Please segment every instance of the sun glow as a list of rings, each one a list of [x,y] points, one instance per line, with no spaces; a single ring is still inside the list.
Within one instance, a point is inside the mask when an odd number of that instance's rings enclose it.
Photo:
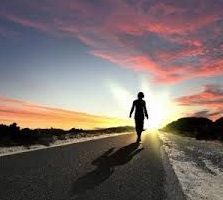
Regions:
[[[169,92],[167,91],[163,92],[157,91],[153,91],[150,87],[148,80],[144,79],[142,79],[141,84],[139,91],[143,91],[145,95],[144,101],[145,99],[147,107],[147,108],[149,116],[149,120],[145,119],[144,123],[144,127],[147,129],[156,129],[160,128],[165,125],[165,124],[178,117],[180,113],[179,107],[176,104],[171,98]],[[136,98],[136,94],[132,94],[128,92],[128,90],[123,87],[119,85],[115,84],[111,83],[113,84],[110,84],[112,93],[119,107],[118,111],[120,115],[121,114],[125,113],[125,117],[127,117],[129,113],[131,107],[132,101]]]
[[[156,91],[150,87],[148,80],[148,79],[143,78],[145,79],[142,79],[141,89],[146,95],[145,94],[145,99],[147,103],[147,107],[149,115],[149,123],[147,124],[147,128],[152,129],[157,129],[161,128],[171,121],[175,120],[180,117],[185,110],[175,102],[170,93],[168,90],[163,91]],[[145,126],[146,128],[146,123]]]
[[[144,91],[143,89],[141,90],[146,92],[144,93],[148,95],[146,96],[145,97],[145,101],[147,102],[147,106],[149,117],[148,123],[146,124],[145,122],[145,127],[148,128],[154,129],[158,128],[162,126],[167,122],[168,118],[168,116],[171,116],[172,109],[173,105],[172,107],[169,97],[170,96],[166,93],[158,94],[154,94],[149,90],[144,88]]]

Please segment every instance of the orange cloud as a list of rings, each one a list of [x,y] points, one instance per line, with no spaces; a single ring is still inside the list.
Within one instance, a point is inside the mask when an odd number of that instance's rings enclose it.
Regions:
[[[0,123],[9,124],[14,122],[18,123],[21,127],[40,128],[48,128],[50,127],[67,129],[72,128],[83,128],[87,129],[107,127],[124,125],[128,124],[128,121],[123,119],[111,118],[101,116],[97,116],[79,112],[71,111],[63,109],[49,107],[36,104],[24,101],[4,97],[0,97]]]

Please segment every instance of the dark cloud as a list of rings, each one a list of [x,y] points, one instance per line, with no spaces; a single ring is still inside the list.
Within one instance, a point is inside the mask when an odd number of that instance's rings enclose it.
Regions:
[[[203,117],[213,119],[217,119],[221,117],[223,112],[223,109],[215,112],[211,112],[210,110],[203,110],[193,113],[187,115],[190,117]]]
[[[192,114],[192,115],[197,116],[201,116],[215,118],[222,116],[223,112],[223,89],[222,85],[206,85],[201,92],[191,95],[181,97],[176,99],[176,100],[180,105],[187,106],[202,106],[203,110]]]

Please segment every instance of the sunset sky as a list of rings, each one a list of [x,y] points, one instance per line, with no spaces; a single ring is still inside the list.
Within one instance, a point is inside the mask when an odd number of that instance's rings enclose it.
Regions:
[[[221,116],[223,111],[223,0],[217,0],[72,0],[0,0],[0,123],[10,123],[15,121],[24,127],[57,127],[66,128],[77,127],[90,128],[112,126],[129,124],[128,118],[130,107],[138,91],[143,91],[146,98],[151,127],[157,127],[183,116],[199,116],[208,117],[214,120]]]

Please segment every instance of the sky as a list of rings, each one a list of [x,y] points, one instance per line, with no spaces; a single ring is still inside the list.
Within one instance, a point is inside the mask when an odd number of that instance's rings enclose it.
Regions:
[[[0,123],[8,124],[14,122],[24,127],[52,127],[67,128],[76,127],[91,128],[131,124],[128,117],[132,102],[140,91],[144,92],[150,118],[147,126],[156,128],[180,117],[190,116],[207,117],[214,120],[222,116],[223,106],[223,11],[223,0],[103,0],[31,0],[0,0]]]

